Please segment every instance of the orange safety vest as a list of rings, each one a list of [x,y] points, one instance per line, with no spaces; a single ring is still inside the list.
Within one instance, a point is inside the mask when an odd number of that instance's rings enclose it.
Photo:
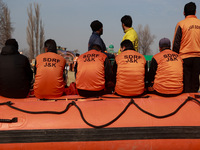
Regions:
[[[175,40],[178,28],[181,28],[182,34],[181,42],[179,46],[180,46],[179,53],[182,59],[184,59],[190,57],[200,57],[200,20],[194,15],[190,15],[185,18],[185,19],[181,21],[177,24],[175,32],[174,39]],[[173,43],[175,42],[177,41],[173,41]]]
[[[104,53],[102,53],[96,50],[91,50],[87,52],[79,56],[79,57],[77,61],[78,65],[77,68],[76,83],[77,89],[92,91],[99,91],[104,89],[105,87],[105,73],[104,62],[107,57]]]
[[[66,61],[63,57],[55,53],[51,52],[47,52],[39,55],[36,57],[36,71],[34,87],[34,92],[36,97],[41,98],[50,98],[62,96],[62,95],[64,91],[64,83],[63,72],[65,67]]]
[[[141,94],[144,92],[145,86],[144,80],[145,76],[145,69],[146,61],[143,55],[133,50],[126,50],[119,54],[116,58],[117,69],[116,80],[115,92],[120,95],[125,96],[136,96]]]
[[[183,90],[183,63],[182,59],[178,56],[179,55],[171,50],[165,50],[153,56],[157,63],[157,69],[155,77],[154,82],[153,88],[158,92],[164,94],[178,94],[182,92]]]

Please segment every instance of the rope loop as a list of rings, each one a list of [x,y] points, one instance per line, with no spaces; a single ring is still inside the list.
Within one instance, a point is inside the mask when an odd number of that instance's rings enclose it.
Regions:
[[[19,111],[26,113],[33,114],[62,114],[66,112],[70,109],[71,106],[75,106],[78,110],[83,121],[89,126],[95,128],[103,128],[108,126],[112,124],[118,120],[128,109],[132,104],[141,111],[146,114],[152,117],[159,119],[161,119],[169,117],[175,115],[187,102],[192,101],[197,102],[200,106],[200,101],[195,98],[191,97],[188,97],[177,109],[170,113],[165,115],[160,116],[158,115],[153,114],[147,111],[142,108],[135,102],[133,98],[131,98],[129,102],[125,107],[122,112],[118,115],[112,120],[107,123],[106,123],[102,125],[94,125],[88,122],[85,118],[81,109],[76,103],[75,101],[71,101],[66,107],[63,111],[40,111],[36,112],[24,110],[14,106],[12,105],[15,104],[10,101],[4,103],[0,103],[0,105],[6,105],[11,108],[16,110]],[[13,120],[16,121],[16,119]]]

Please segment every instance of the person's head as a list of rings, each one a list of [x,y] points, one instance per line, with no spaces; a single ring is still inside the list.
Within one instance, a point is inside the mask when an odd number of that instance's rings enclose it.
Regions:
[[[125,28],[129,28],[132,27],[132,20],[131,16],[127,15],[126,15],[122,17],[121,20],[123,30],[125,30]]]
[[[47,40],[46,40],[44,44],[45,52],[52,52],[57,53],[57,47],[56,43],[53,39],[49,39]]]
[[[79,57],[81,55],[78,53],[76,53],[76,57]]]
[[[121,42],[120,47],[121,52],[123,52],[125,49],[134,50],[133,43],[129,40],[125,40]]]
[[[18,51],[19,45],[18,47],[18,42],[14,39],[9,39],[5,42],[5,46],[12,46],[16,48]]]
[[[167,38],[162,38],[159,42],[159,47],[160,51],[162,51],[166,49],[170,49],[171,47],[171,43],[169,39]]]
[[[184,8],[184,15],[186,16],[191,15],[195,15],[196,13],[196,4],[193,2],[189,2],[191,3],[187,3]]]
[[[98,32],[99,35],[102,35],[103,33],[103,25],[100,21],[97,20],[93,21],[90,25],[90,26],[93,32]]]
[[[102,50],[100,45],[94,44],[90,47],[92,47],[92,49],[94,49],[98,51],[101,51]]]

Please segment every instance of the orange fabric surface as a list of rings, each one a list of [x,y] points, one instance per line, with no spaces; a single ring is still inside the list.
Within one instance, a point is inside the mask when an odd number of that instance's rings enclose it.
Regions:
[[[77,89],[93,91],[99,91],[104,89],[105,87],[105,73],[104,62],[107,56],[104,54],[95,50],[91,50],[79,56],[78,61],[77,75],[76,78],[76,85]]]
[[[41,98],[47,98],[58,97],[62,95],[64,90],[64,82],[63,73],[66,62],[66,60],[61,56],[57,54],[51,52],[47,52],[36,57],[36,65],[37,71],[35,76],[34,91],[36,97]]]
[[[146,61],[143,55],[133,50],[126,50],[117,56],[116,61],[118,67],[117,70],[116,82],[115,91],[116,92],[121,95],[126,96],[134,96],[142,94],[144,91],[145,84],[144,83],[145,71],[145,67]]]
[[[178,23],[176,27],[176,32],[179,26],[180,26],[182,30],[182,36],[179,53],[182,59],[190,57],[200,57],[200,25],[200,21],[196,16],[192,15],[188,16],[183,20]]]
[[[170,50],[165,50],[157,54],[153,57],[156,61],[158,65],[156,73],[153,87],[157,92],[165,94],[178,94],[182,92],[183,88],[183,69],[182,60],[178,55],[178,54]]]

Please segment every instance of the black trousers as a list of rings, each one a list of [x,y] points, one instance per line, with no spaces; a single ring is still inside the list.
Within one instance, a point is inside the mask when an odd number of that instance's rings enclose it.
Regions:
[[[183,60],[183,81],[184,87],[183,92],[188,93],[194,93],[198,92],[199,88],[199,83],[200,67],[200,57],[192,57],[184,59]]]
[[[80,96],[87,97],[96,97],[100,96],[104,94],[104,90],[98,91],[91,91],[78,89],[78,92]]]
[[[181,95],[183,93],[175,94],[164,94],[160,93],[155,90],[151,92],[148,93],[151,94],[155,94],[159,96],[166,97],[175,97]]]

